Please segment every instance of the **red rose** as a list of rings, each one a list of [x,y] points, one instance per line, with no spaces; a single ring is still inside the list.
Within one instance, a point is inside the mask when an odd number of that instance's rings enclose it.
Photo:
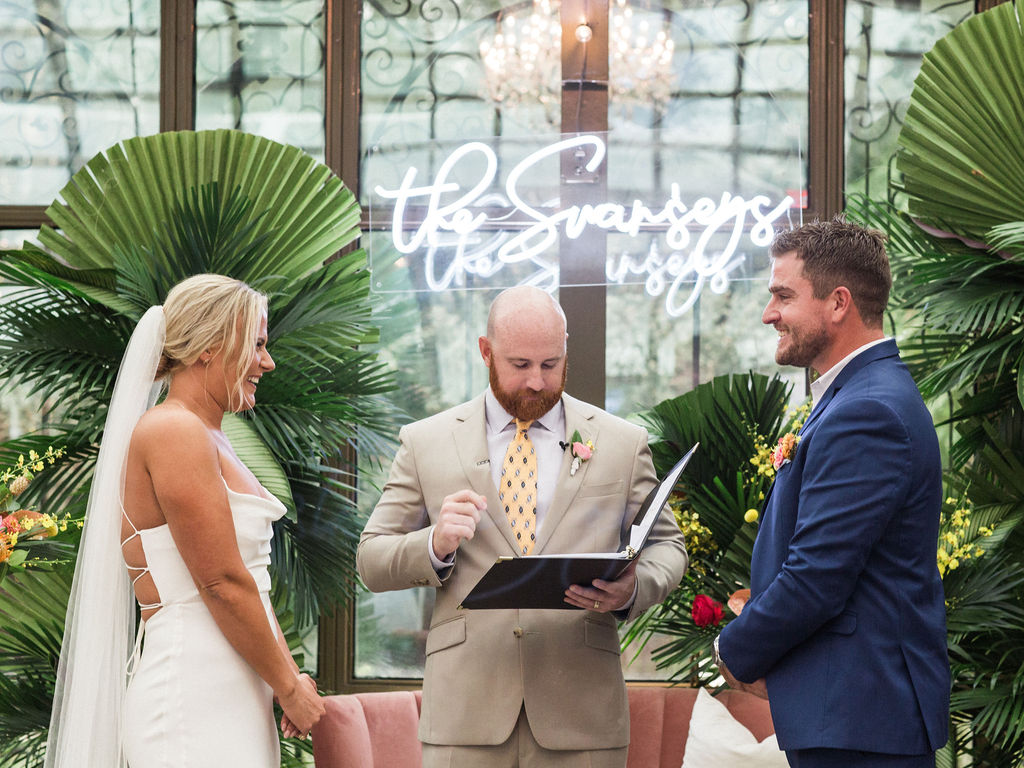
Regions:
[[[711,624],[718,625],[723,617],[723,612],[721,604],[704,594],[698,594],[694,599],[692,609],[692,616],[695,624],[699,627],[705,627]]]

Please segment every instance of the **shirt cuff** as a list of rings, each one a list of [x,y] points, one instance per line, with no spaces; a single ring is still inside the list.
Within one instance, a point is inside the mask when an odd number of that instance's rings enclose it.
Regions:
[[[429,559],[435,571],[440,573],[451,567],[454,563],[455,553],[450,553],[445,560],[439,559],[433,549],[432,542],[432,537],[434,526],[431,526],[427,540],[427,544]]]

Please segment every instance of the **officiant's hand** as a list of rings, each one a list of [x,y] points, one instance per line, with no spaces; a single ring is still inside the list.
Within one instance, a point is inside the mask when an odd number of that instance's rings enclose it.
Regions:
[[[309,675],[303,673],[296,677],[295,684],[289,692],[280,694],[278,698],[284,714],[282,718],[282,733],[286,736],[292,737],[305,738],[311,729],[319,720],[325,711],[325,706],[318,694],[316,684]]]
[[[443,560],[456,551],[462,540],[473,538],[476,526],[480,519],[481,511],[486,510],[487,504],[485,497],[468,489],[445,496],[432,535],[431,546],[438,559]]]
[[[615,582],[595,579],[589,587],[582,585],[572,585],[565,591],[565,603],[591,611],[605,613],[622,609],[631,603],[635,595],[637,583],[635,573],[638,561],[634,559]]]

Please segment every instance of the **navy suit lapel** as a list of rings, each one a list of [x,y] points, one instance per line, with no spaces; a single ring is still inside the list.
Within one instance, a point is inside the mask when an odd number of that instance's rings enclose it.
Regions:
[[[890,339],[866,350],[849,362],[826,390],[808,418],[798,431],[798,435],[805,437],[812,432],[816,421],[823,412],[827,410],[829,404],[841,387],[857,373],[869,364],[877,360],[889,357],[898,356],[898,349],[895,341]],[[769,505],[775,486],[773,482],[766,495],[762,508],[762,516],[768,512]]]

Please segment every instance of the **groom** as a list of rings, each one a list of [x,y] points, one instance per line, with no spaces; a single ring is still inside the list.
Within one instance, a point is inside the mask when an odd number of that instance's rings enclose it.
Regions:
[[[459,604],[497,558],[533,554],[614,551],[656,480],[645,430],[564,394],[566,333],[564,313],[548,293],[525,285],[502,292],[491,306],[486,335],[479,338],[479,349],[490,376],[490,388],[476,399],[401,429],[400,446],[382,496],[364,530],[357,553],[357,567],[368,589],[379,591],[428,586],[437,590],[427,642],[420,731],[425,767],[530,766],[616,768],[625,766],[629,724],[625,686],[620,665],[617,619],[633,618],[665,598],[680,581],[688,564],[682,536],[667,506],[662,512],[639,559],[617,581],[574,585],[565,593],[566,610],[464,610]],[[578,430],[581,444],[592,443],[592,451],[564,448]],[[514,467],[521,470],[514,482],[522,496],[513,502]]]
[[[771,298],[761,318],[779,332],[776,363],[810,368],[819,375],[811,386],[814,406],[793,447],[785,450],[763,512],[751,564],[751,600],[714,642],[720,671],[731,685],[768,696],[779,744],[794,768],[934,768],[934,752],[947,741],[950,678],[946,646],[944,592],[935,561],[942,487],[939,449],[931,418],[893,340],[883,336],[882,319],[892,282],[882,234],[838,219],[810,224],[778,235],[772,246]]]

